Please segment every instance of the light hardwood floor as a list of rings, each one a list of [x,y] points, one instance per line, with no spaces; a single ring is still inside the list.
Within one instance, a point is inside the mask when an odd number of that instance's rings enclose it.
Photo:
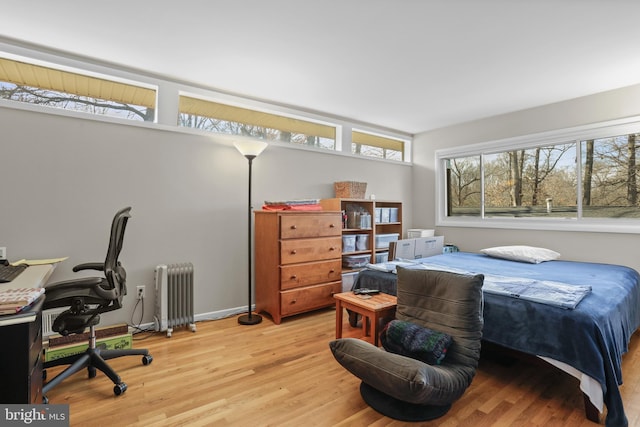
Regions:
[[[335,337],[335,310],[328,309],[286,319],[276,326],[267,315],[260,325],[240,326],[235,317],[197,323],[197,333],[178,328],[170,339],[163,333],[137,334],[134,347],[149,348],[154,358],[153,364],[144,367],[138,355],[109,361],[129,386],[122,396],[114,396],[112,384],[101,372],[92,380],[86,379],[86,372],[79,373],[52,390],[48,396],[50,404],[70,404],[70,426],[399,426],[407,424],[384,417],[367,406],[358,394],[359,381],[334,360],[327,343]],[[483,358],[471,387],[444,417],[431,422],[411,425],[440,426],[597,426],[585,418],[583,403],[577,380],[543,363],[530,363],[519,359],[510,364],[500,364],[492,358]],[[640,426],[640,343],[636,333],[623,362],[624,384],[621,389],[630,426]],[[357,333],[345,323],[345,335]],[[52,368],[47,375],[54,375],[61,368]]]

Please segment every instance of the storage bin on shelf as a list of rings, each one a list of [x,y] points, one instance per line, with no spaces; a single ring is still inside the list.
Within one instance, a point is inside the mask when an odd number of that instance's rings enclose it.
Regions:
[[[388,252],[380,252],[375,254],[375,262],[378,263],[384,263],[389,261],[388,258]]]
[[[370,254],[363,254],[361,255],[357,255],[343,256],[342,261],[343,268],[361,268],[366,266],[366,264],[370,262]]]
[[[389,243],[393,241],[397,241],[399,238],[399,233],[390,233],[386,234],[377,234],[375,237],[375,248],[378,249],[387,248],[389,247]]]
[[[389,208],[389,222],[395,223],[393,222],[399,222],[398,213],[399,212],[398,208],[394,208],[392,207],[393,208]]]
[[[355,280],[358,274],[357,270],[356,272],[346,273],[342,274],[342,292],[347,292],[352,290]]]
[[[355,247],[357,251],[364,251],[369,249],[369,235],[367,234],[359,234],[355,235],[356,238]]]
[[[356,235],[343,235],[342,238],[343,243],[342,252],[345,253],[350,252],[354,252],[356,249]]]
[[[383,207],[382,209],[381,207],[381,218],[380,223],[389,223],[390,221],[390,208]]]

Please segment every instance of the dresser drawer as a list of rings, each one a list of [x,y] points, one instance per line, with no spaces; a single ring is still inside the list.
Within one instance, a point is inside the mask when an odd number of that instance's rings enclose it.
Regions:
[[[331,237],[311,239],[287,240],[281,241],[280,251],[281,253],[281,264],[285,265],[295,263],[341,258],[342,238],[339,236],[335,237]]]
[[[30,323],[28,328],[29,339],[29,343],[31,344],[38,341],[41,343],[42,339],[42,312],[39,312],[36,316],[35,321]]]
[[[281,289],[283,290],[323,283],[341,280],[341,259],[334,260],[290,265],[280,267],[281,275]]]
[[[312,237],[341,236],[342,231],[341,224],[341,218],[340,214],[311,214],[307,215],[285,215],[281,216],[280,239],[292,239]]]
[[[335,302],[333,295],[341,292],[341,281],[290,290],[281,292],[281,315],[285,316],[333,305]]]
[[[28,385],[30,402],[28,403],[35,404],[42,404],[42,390],[43,380],[42,359],[43,355],[41,350],[35,361],[29,376],[28,377]]]

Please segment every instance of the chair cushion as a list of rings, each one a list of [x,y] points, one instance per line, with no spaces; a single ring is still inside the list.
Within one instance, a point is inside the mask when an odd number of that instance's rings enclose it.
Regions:
[[[476,368],[479,358],[483,324],[482,305],[482,295],[483,275],[466,275],[434,270],[398,268],[398,278],[396,319],[411,322],[426,328],[445,333],[452,337],[452,342],[447,352],[445,364],[456,364]]]
[[[402,401],[419,404],[446,405],[461,397],[474,373],[465,372],[464,368],[456,366],[432,366],[418,360],[398,354],[390,353],[367,342],[354,338],[335,339],[328,344],[336,360],[346,369],[366,383],[380,391]]]
[[[383,346],[387,351],[420,360],[431,365],[440,364],[445,357],[447,351],[452,341],[452,337],[445,333],[432,330],[408,321],[392,320],[385,327],[381,333],[380,339]]]

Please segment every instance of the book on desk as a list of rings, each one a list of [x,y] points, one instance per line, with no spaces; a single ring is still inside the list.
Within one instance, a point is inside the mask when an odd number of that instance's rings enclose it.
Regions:
[[[13,323],[33,320],[35,313],[30,310],[32,306],[43,298],[42,295],[45,291],[44,286],[53,272],[55,266],[51,264],[39,265],[29,266],[10,282],[0,283],[0,295],[5,293],[14,295],[16,291],[27,289],[33,290],[35,295],[39,293],[32,301],[21,299],[15,304],[16,301],[0,302],[0,306],[9,305],[9,307],[4,307],[0,312],[0,326],[7,325]],[[22,303],[27,302],[27,304]]]
[[[45,289],[43,287],[39,288],[26,288],[8,289],[0,290],[0,315],[20,313],[19,312],[28,307],[45,293]]]

